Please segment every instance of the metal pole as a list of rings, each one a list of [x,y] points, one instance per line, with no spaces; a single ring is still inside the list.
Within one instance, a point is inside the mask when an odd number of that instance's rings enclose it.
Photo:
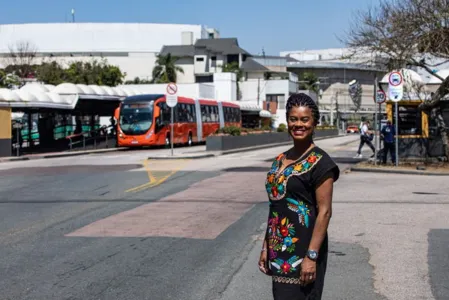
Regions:
[[[21,134],[20,131],[19,125],[18,127],[16,122],[17,133],[16,144],[16,148],[17,156],[20,156],[19,147],[20,149],[20,137],[19,135]]]
[[[170,139],[171,145],[171,156],[173,156],[173,129],[174,123],[173,125],[174,119],[174,110],[172,106],[171,108],[171,132],[170,136],[171,135]]]
[[[377,165],[378,146],[378,123],[378,119],[377,106],[375,103],[375,123],[374,121],[375,127],[375,137],[374,135],[375,141],[374,165]],[[377,102],[377,75],[375,76],[374,85],[374,100],[376,104]]]
[[[398,143],[398,104],[399,103],[395,102],[395,154],[396,158],[395,160],[396,168],[399,164]]]

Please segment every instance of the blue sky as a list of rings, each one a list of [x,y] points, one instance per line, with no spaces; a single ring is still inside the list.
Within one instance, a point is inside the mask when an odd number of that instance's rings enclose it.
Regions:
[[[45,22],[65,22],[71,20],[70,10],[75,7],[76,15],[76,22],[137,22],[160,23],[200,24],[219,29],[221,37],[237,37],[241,46],[248,51],[254,54],[259,54],[264,47],[266,55],[279,55],[279,51],[342,47],[336,36],[344,33],[349,27],[352,14],[356,9],[365,9],[371,4],[376,4],[379,0],[276,0],[272,1],[264,0],[226,0],[222,1],[190,0],[167,1],[151,0],[46,0],[20,0],[16,1],[8,1],[8,5],[3,5],[0,11],[0,20],[1,24],[18,23]]]

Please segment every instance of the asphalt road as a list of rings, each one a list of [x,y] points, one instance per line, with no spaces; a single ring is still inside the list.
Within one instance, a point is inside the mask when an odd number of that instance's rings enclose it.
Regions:
[[[0,163],[0,299],[109,299],[149,299],[153,300],[184,299],[271,299],[270,280],[258,271],[256,265],[260,248],[260,238],[266,221],[267,201],[263,185],[265,173],[273,157],[289,147],[280,147],[198,160],[146,160],[152,151],[145,150],[31,161]],[[372,264],[372,254],[368,246],[339,234],[342,227],[335,227],[332,235],[325,299],[386,299],[377,293],[383,286],[375,287],[377,276]],[[357,148],[357,135],[318,141],[317,144],[329,152],[339,164],[342,171],[349,166]],[[436,231],[431,233],[430,245],[440,245],[449,239],[446,231]],[[438,272],[444,272],[437,262],[444,252],[431,250],[429,254],[429,264]],[[342,173],[342,181],[336,185],[340,190],[350,192],[354,178],[344,178],[355,175]],[[434,294],[444,293],[445,282],[434,276],[431,283]]]

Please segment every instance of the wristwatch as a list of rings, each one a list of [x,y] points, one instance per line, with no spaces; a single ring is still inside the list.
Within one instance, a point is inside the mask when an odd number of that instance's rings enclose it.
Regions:
[[[307,254],[307,257],[313,261],[316,261],[318,257],[318,253],[316,251],[312,250],[308,250],[306,256]]]

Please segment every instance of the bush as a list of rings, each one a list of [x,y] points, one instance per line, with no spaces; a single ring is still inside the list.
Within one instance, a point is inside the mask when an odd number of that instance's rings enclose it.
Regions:
[[[234,126],[227,126],[229,127],[225,127],[218,129],[216,133],[228,134],[232,136],[240,136],[241,134],[241,128]]]
[[[287,127],[286,124],[283,123],[279,124],[279,125],[277,129],[277,132],[285,132],[287,131]]]

